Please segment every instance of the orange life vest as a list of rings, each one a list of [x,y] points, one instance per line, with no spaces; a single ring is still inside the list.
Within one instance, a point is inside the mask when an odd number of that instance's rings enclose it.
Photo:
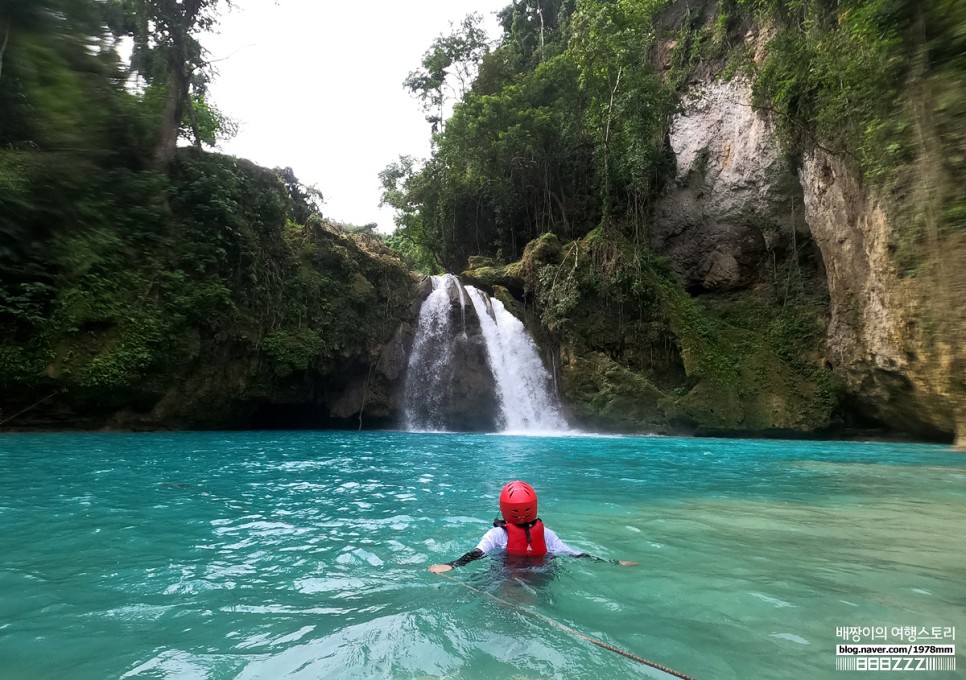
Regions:
[[[501,525],[507,533],[508,539],[506,551],[508,555],[539,557],[546,555],[547,551],[544,535],[544,525],[539,518],[528,525],[521,525],[506,523]]]

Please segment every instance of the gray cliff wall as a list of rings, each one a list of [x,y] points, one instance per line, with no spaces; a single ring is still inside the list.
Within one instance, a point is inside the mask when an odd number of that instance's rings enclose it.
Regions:
[[[800,184],[775,143],[769,119],[751,107],[751,86],[745,79],[696,83],[685,98],[685,110],[673,120],[668,138],[676,159],[676,176],[656,205],[654,226],[651,233],[652,246],[671,260],[674,271],[690,290],[718,291],[746,288],[766,278],[770,264],[787,257],[800,237],[807,235]]]
[[[676,274],[693,293],[747,290],[770,278],[782,262],[798,267],[804,253],[814,262],[807,285],[827,287],[830,306],[826,363],[844,383],[847,408],[914,436],[945,438],[965,435],[966,349],[954,340],[963,337],[962,314],[949,307],[953,295],[938,295],[933,289],[959,285],[952,277],[964,278],[948,267],[940,274],[912,276],[897,267],[893,253],[899,212],[868,193],[843,159],[816,148],[805,154],[798,168],[789,167],[775,138],[769,116],[753,108],[749,82],[739,78],[729,81],[707,79],[692,85],[683,112],[674,119],[668,136],[677,164],[676,176],[656,205],[651,241],[656,251],[668,257]]]

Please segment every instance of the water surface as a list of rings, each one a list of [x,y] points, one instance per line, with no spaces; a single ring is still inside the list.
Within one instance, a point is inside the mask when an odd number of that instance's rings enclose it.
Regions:
[[[847,626],[952,627],[966,635],[966,566],[962,546],[966,508],[966,457],[939,446],[628,437],[524,437],[446,434],[273,432],[267,433],[90,434],[6,435],[0,438],[0,673],[5,680],[139,678],[643,678],[663,675],[549,624],[548,619],[700,679],[835,678],[836,628]],[[455,581],[426,572],[426,565],[455,558],[475,545],[494,517],[501,485],[516,477],[532,483],[540,496],[541,516],[567,543],[601,557],[639,561],[633,569],[585,559],[560,559],[533,580],[508,573],[494,560],[481,560],[453,573]],[[957,677],[955,673],[931,672],[929,678]]]

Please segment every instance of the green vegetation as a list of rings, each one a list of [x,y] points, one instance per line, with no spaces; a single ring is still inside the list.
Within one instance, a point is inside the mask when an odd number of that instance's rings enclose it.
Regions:
[[[909,126],[901,114],[902,101],[899,95],[912,63],[902,36],[911,30],[914,14],[921,14],[922,3],[898,2],[894,0],[842,2],[834,13],[821,2],[743,2],[739,4],[752,7],[762,19],[776,22],[780,29],[768,46],[767,56],[756,73],[755,91],[757,104],[774,112],[788,149],[794,153],[817,142],[841,154],[850,154],[868,178],[881,178],[892,168],[909,160]]]
[[[478,79],[454,106],[452,117],[434,128],[432,157],[422,162],[403,158],[384,172],[385,202],[398,210],[398,241],[416,267],[462,271],[480,286],[507,288],[561,346],[563,374],[574,407],[590,420],[598,417],[628,429],[672,421],[700,429],[816,429],[835,421],[840,388],[825,366],[824,335],[829,313],[821,265],[802,270],[799,245],[773,260],[754,289],[692,297],[651,248],[652,205],[673,173],[665,139],[671,118],[685,102],[680,99],[694,80],[749,78],[755,106],[772,120],[792,169],[806,154],[820,149],[844,161],[867,191],[891,216],[890,250],[901,273],[921,278],[928,289],[922,331],[940,354],[965,335],[958,301],[966,291],[966,278],[947,264],[966,252],[966,205],[960,188],[966,176],[963,127],[966,9],[954,0],[707,0],[680,4],[658,0],[523,1],[503,10],[503,38],[495,48],[477,56]],[[442,88],[447,82],[446,60],[438,60],[433,83]]]
[[[547,230],[567,239],[587,234],[605,215],[634,215],[636,229],[642,228],[645,207],[666,160],[663,148],[664,129],[675,104],[672,94],[648,66],[649,49],[653,43],[655,18],[666,1],[642,0],[607,3],[554,1],[514,3],[501,13],[505,38],[494,51],[461,52],[453,58],[477,58],[478,77],[456,105],[452,116],[434,136],[434,155],[422,165],[404,157],[383,171],[384,202],[397,209],[398,238],[408,243],[415,262],[454,271],[463,270],[469,255],[486,255],[509,261],[520,256],[527,243]],[[474,36],[463,23],[464,39],[438,40],[427,57],[437,54],[443,45],[466,45]],[[441,89],[448,71],[442,70],[431,81]]]
[[[850,160],[862,177],[901,197],[919,189],[902,171],[920,160],[930,166],[918,174],[930,196],[918,196],[916,206],[935,201],[938,224],[922,224],[921,214],[904,216],[919,222],[895,238],[922,244],[932,232],[966,231],[966,205],[958,188],[966,171],[963,83],[966,19],[962,3],[946,0],[923,3],[910,0],[729,0],[673,4],[664,0],[527,1],[510,4],[501,15],[504,34],[496,49],[488,50],[472,17],[433,44],[422,65],[405,83],[433,112],[433,155],[423,163],[404,157],[383,172],[384,201],[398,210],[397,241],[419,267],[460,271],[473,254],[509,261],[520,257],[527,242],[547,231],[567,240],[580,237],[607,219],[623,225],[641,242],[653,193],[670,173],[663,138],[683,87],[696,75],[730,77],[743,72],[754,80],[755,105],[770,113],[793,165],[804,149],[822,147]],[[442,125],[444,92],[457,101],[451,118]],[[471,88],[466,87],[467,73],[479,72]],[[748,34],[761,45],[747,43]]]
[[[476,282],[486,285],[499,279],[534,296],[540,319],[562,346],[561,374],[564,391],[578,419],[587,425],[622,431],[760,432],[765,431],[804,432],[828,428],[838,404],[838,388],[822,365],[826,311],[822,297],[809,298],[802,294],[780,306],[769,294],[748,292],[691,299],[675,280],[665,260],[607,228],[599,228],[577,241],[562,245],[550,234],[530,243],[521,262],[503,268],[485,267],[465,273]]]
[[[5,415],[55,392],[61,409],[75,409],[84,423],[123,410],[155,413],[149,423],[172,421],[221,425],[244,422],[245,403],[271,399],[294,386],[309,385],[308,373],[334,375],[370,361],[375,348],[389,339],[410,303],[411,275],[364,227],[357,235],[325,222],[318,213],[319,191],[303,186],[289,169],[273,171],[198,149],[231,127],[205,98],[206,68],[195,35],[212,24],[216,2],[82,2],[74,0],[9,3],[0,10],[0,121],[0,407]],[[123,35],[135,37],[131,69],[120,63],[112,45]],[[196,145],[175,151],[172,126]]]
[[[545,328],[561,349],[560,372],[563,392],[578,421],[588,427],[631,432],[809,432],[828,428],[835,420],[840,388],[823,365],[828,306],[821,289],[808,294],[800,287],[790,287],[779,300],[773,287],[693,298],[684,291],[671,272],[668,262],[606,224],[565,245],[549,233],[529,243],[521,260],[501,267],[477,257],[462,277],[498,293],[514,290],[528,302],[522,313],[531,315],[531,329]]]
[[[894,294],[905,306],[918,308],[916,321],[907,320],[906,354],[918,367],[919,379],[934,384],[962,429],[966,395],[959,368],[966,336],[966,315],[961,302],[966,292],[966,270],[956,264],[966,257],[966,195],[962,190],[966,175],[966,5],[955,0],[849,0],[832,3],[820,0],[739,0],[738,7],[775,26],[777,32],[767,45],[764,60],[754,71],[756,103],[774,113],[792,158],[817,147],[841,159],[862,182],[866,192],[889,218],[888,248],[897,273],[905,279]]]
[[[732,0],[735,11],[752,12],[758,20],[778,27],[767,47],[765,59],[754,71],[756,104],[774,113],[788,152],[794,156],[816,145],[848,158],[858,173],[884,196],[896,196],[890,207],[905,226],[893,235],[898,265],[910,271],[941,258],[947,246],[960,251],[966,231],[966,201],[960,188],[966,175],[966,131],[961,121],[966,117],[966,94],[962,85],[966,65],[966,7],[956,0],[853,0],[831,3],[820,0]]]
[[[190,398],[223,400],[269,389],[277,380],[309,371],[333,371],[347,360],[366,361],[374,347],[392,336],[400,311],[409,305],[410,276],[373,237],[357,239],[315,217],[302,226],[292,222],[293,204],[278,174],[227,157],[184,153],[175,160],[169,180],[150,173],[148,185],[133,175],[130,187],[114,183],[114,208],[89,225],[76,225],[69,233],[52,235],[33,263],[37,276],[4,277],[0,309],[4,337],[0,384],[26,391],[67,389],[74,398],[98,402],[105,410],[162,393],[190,375],[209,371],[211,360],[236,362],[245,375],[215,377]],[[147,211],[139,191],[155,191],[155,212]]]
[[[692,9],[660,0],[586,1],[513,3],[502,15],[504,34],[499,45],[480,59],[478,79],[455,106],[452,117],[434,133],[433,156],[421,164],[407,157],[385,169],[385,202],[397,209],[400,238],[412,262],[461,272],[476,285],[513,292],[531,316],[531,327],[547,328],[549,342],[559,345],[562,386],[578,418],[589,425],[631,431],[809,431],[829,426],[838,405],[837,389],[821,362],[827,308],[819,286],[814,299],[786,290],[780,296],[768,284],[761,291],[737,293],[733,304],[688,295],[663,259],[652,251],[648,236],[653,200],[673,170],[664,139],[683,88],[699,70],[734,73],[752,63],[749,50],[736,35],[748,23],[735,2],[699,3]],[[445,83],[446,70],[439,71],[434,83]],[[666,54],[665,72],[654,66]]]
[[[397,232],[382,240],[369,225],[331,225],[319,215],[320,192],[301,184],[290,169],[269,170],[202,150],[235,130],[207,95],[212,71],[198,38],[229,0],[37,0],[0,6],[0,385],[4,412],[57,392],[60,406],[82,414],[153,413],[151,422],[240,423],[256,400],[303,400],[370,374],[376,358],[410,308],[414,279],[404,266],[427,273],[458,270],[523,314],[545,344],[554,347],[567,400],[583,423],[615,429],[712,432],[815,431],[836,421],[840,389],[825,367],[824,335],[829,313],[820,266],[803,272],[797,252],[768,251],[773,259],[752,289],[692,295],[651,244],[655,202],[675,174],[667,129],[694,79],[749,77],[756,106],[773,120],[792,167],[817,148],[835,154],[895,216],[889,246],[899,272],[931,290],[919,327],[951,366],[964,315],[949,312],[966,292],[964,275],[946,264],[966,252],[966,143],[963,74],[966,70],[966,8],[956,0],[521,0],[501,11],[502,40],[491,45],[474,14],[435,41],[403,84],[423,106],[432,136],[432,155],[424,160],[402,157],[382,171],[383,202],[397,210]],[[122,38],[133,43],[131,64],[121,63],[114,48]],[[179,135],[193,147],[177,149]]]

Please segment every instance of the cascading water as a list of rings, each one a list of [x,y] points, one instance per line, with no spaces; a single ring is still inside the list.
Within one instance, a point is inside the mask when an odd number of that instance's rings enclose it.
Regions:
[[[451,339],[454,334],[450,294],[456,277],[432,277],[432,291],[421,306],[415,338],[409,360],[404,397],[404,417],[406,429],[437,431],[446,429],[446,406],[448,382],[452,377],[451,367],[455,346]],[[460,294],[463,322],[459,332],[466,336],[463,294]]]
[[[437,431],[468,429],[494,429],[509,432],[554,432],[568,429],[553,388],[552,380],[541,360],[536,347],[521,321],[507,311],[501,302],[470,286],[464,288],[454,275],[432,277],[433,289],[421,307],[416,335],[408,366],[404,400],[404,418],[406,430]]]
[[[567,425],[560,412],[560,406],[552,388],[552,382],[540,358],[536,347],[521,321],[507,311],[502,302],[488,297],[480,290],[469,286],[468,292],[480,321],[496,385],[505,431],[553,431],[566,429]]]

